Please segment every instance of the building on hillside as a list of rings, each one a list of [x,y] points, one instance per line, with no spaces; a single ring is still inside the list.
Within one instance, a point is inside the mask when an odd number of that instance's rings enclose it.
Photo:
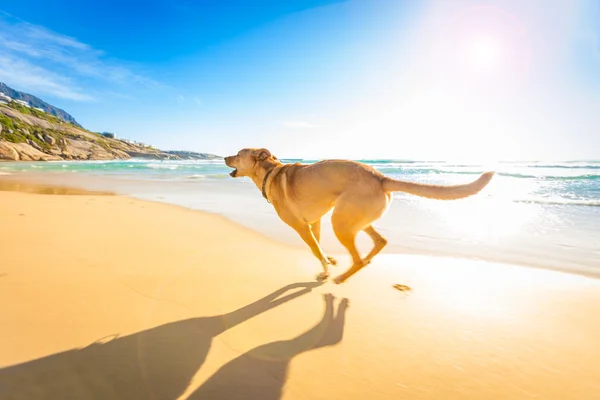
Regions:
[[[7,102],[11,102],[12,100],[12,98],[5,94],[1,92],[0,93],[0,99],[1,99]]]
[[[31,107],[28,103],[22,100],[14,100],[16,103],[29,108]]]
[[[8,105],[8,102],[2,99],[0,99],[0,104],[4,105]]]
[[[45,110],[42,110],[44,109],[38,107],[34,107],[34,109],[41,112],[45,112]]]

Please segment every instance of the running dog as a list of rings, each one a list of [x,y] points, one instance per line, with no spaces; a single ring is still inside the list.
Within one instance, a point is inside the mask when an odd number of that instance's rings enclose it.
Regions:
[[[322,264],[323,271],[317,275],[317,280],[326,280],[329,276],[329,265],[336,265],[338,261],[326,255],[320,245],[321,217],[333,208],[332,219],[333,230],[337,238],[349,252],[354,264],[345,272],[333,279],[336,284],[342,283],[370,263],[373,258],[386,246],[387,240],[373,228],[372,224],[385,213],[392,200],[392,192],[400,191],[414,195],[433,199],[446,200],[460,199],[477,194],[489,183],[496,172],[491,171],[481,174],[477,180],[466,184],[445,186],[402,181],[387,177],[369,165],[349,160],[326,160],[307,165],[298,163],[284,164],[264,148],[243,148],[236,155],[225,157],[225,164],[234,170],[229,175],[233,177],[249,177],[262,192],[263,197],[273,205],[279,217],[299,234]],[[356,235],[362,230],[367,233],[374,242],[374,247],[365,258],[361,258],[355,244]]]

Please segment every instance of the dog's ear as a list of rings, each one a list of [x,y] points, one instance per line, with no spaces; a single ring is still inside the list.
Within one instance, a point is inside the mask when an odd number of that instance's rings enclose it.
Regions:
[[[268,149],[262,148],[257,150],[256,149],[255,156],[256,160],[261,161],[263,161],[272,156]]]

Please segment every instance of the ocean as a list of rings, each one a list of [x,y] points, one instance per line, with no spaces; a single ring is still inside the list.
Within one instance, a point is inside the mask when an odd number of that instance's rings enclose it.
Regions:
[[[552,162],[533,161],[523,162],[500,162],[493,167],[497,174],[486,189],[472,198],[450,201],[424,199],[402,193],[395,193],[391,208],[374,226],[390,241],[384,252],[403,253],[423,253],[443,256],[473,258],[564,270],[587,274],[600,274],[600,161],[595,160]],[[221,160],[201,161],[166,161],[128,160],[124,161],[88,161],[0,163],[0,174],[23,175],[93,189],[111,190],[142,199],[169,203],[222,215],[272,238],[292,245],[305,246],[296,233],[278,219],[271,205],[262,198],[260,192],[248,178],[233,179],[229,175],[230,170]],[[474,164],[438,161],[394,160],[359,160],[394,178],[426,183],[453,184],[469,182],[489,167]],[[323,245],[326,251],[344,254],[345,250],[335,241],[327,216],[323,220]],[[362,233],[357,241],[361,251],[368,251],[371,242]],[[317,160],[281,160],[281,161],[310,163]]]

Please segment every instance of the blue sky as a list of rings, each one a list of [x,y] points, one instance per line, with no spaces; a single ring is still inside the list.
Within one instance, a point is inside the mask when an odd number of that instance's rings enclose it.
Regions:
[[[69,112],[88,130],[115,132],[121,137],[143,141],[167,149],[186,149],[228,155],[243,147],[267,147],[280,157],[330,158],[367,158],[474,159],[485,161],[500,159],[571,159],[600,158],[600,133],[597,128],[600,115],[600,11],[595,1],[529,0],[425,0],[421,1],[383,0],[189,1],[34,1],[0,4],[0,80],[15,89],[29,92]]]

